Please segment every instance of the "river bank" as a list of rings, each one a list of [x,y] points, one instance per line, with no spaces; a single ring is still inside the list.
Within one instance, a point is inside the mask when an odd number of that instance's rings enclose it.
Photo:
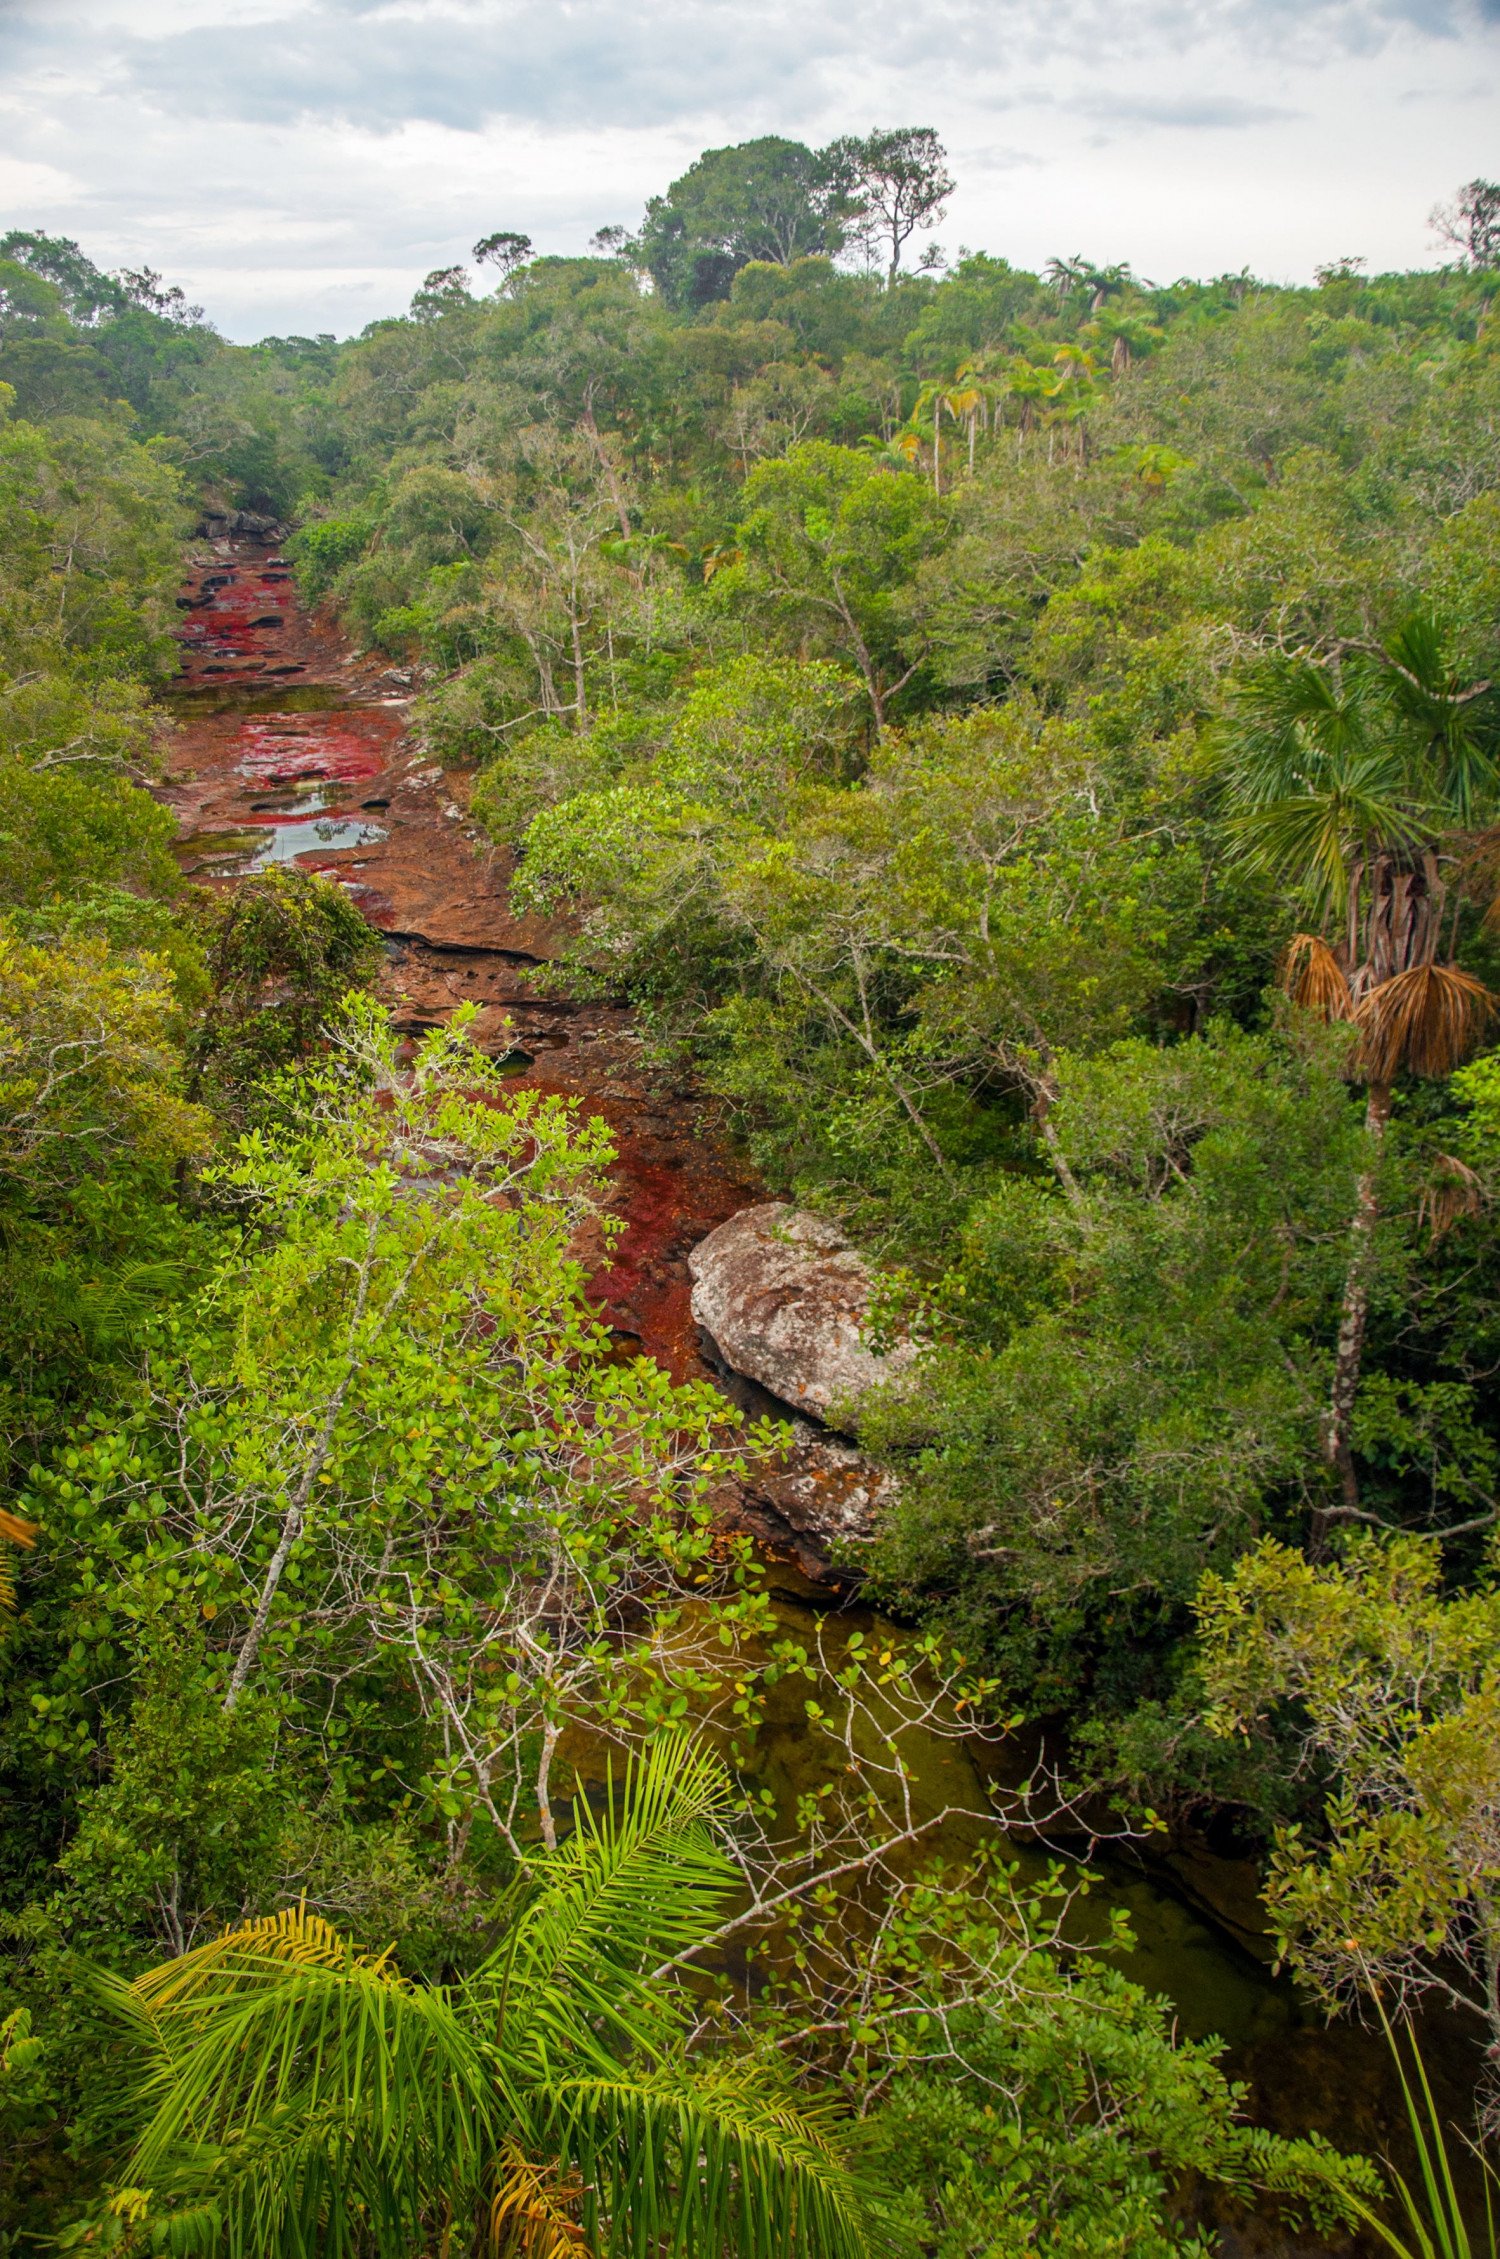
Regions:
[[[349,651],[332,625],[303,611],[275,542],[228,536],[204,543],[183,593],[183,671],[176,688],[163,795],[179,819],[183,871],[198,883],[222,883],[271,861],[292,861],[336,880],[388,941],[383,991],[402,1029],[414,1033],[439,1023],[462,1001],[479,1006],[478,1040],[511,1062],[519,1081],[570,1096],[609,1124],[618,1152],[609,1201],[624,1228],[590,1286],[623,1347],[656,1357],[678,1379],[712,1377],[692,1321],[687,1256],[700,1238],[764,1192],[704,1119],[689,1090],[664,1084],[623,1005],[546,994],[537,977],[562,940],[561,929],[516,913],[508,896],[509,864],[466,821],[466,779],[430,763],[411,731],[411,683],[401,671]],[[1230,2044],[1232,2069],[1251,2083],[1254,2115],[1279,2132],[1322,2130],[1342,2144],[1378,2152],[1400,2142],[1400,2106],[1380,2040],[1349,2025],[1330,2029],[1271,1968],[1272,1947],[1259,1920],[1254,1863],[1233,1848],[1186,1840],[1149,1866],[1119,1853],[1103,1862],[1099,1905],[1124,1905],[1138,1936],[1132,1972],[1173,1999],[1190,2037],[1216,2032]],[[1445,2110],[1464,2109],[1464,2044],[1435,2025],[1430,2051]],[[780,1560],[770,1572],[787,1625],[810,1620],[830,1599]],[[1225,2250],[1238,2253],[1326,2250],[1244,2220],[1225,2225]],[[789,1781],[798,1778],[795,1724],[786,1720],[774,1760]],[[851,1627],[866,1619],[852,1603],[844,1610]]]

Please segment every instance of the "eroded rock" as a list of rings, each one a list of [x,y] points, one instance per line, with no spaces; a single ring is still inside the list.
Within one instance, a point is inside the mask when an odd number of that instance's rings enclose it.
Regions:
[[[748,1376],[785,1403],[822,1421],[837,1424],[868,1389],[894,1376],[916,1356],[915,1344],[904,1340],[882,1355],[868,1346],[863,1337],[872,1298],[872,1278],[867,1265],[831,1224],[780,1201],[743,1209],[700,1242],[690,1257],[693,1314],[734,1371]]]
[[[721,1522],[745,1529],[776,1552],[793,1557],[805,1575],[816,1581],[857,1583],[859,1572],[852,1550],[872,1538],[879,1515],[895,1497],[895,1478],[861,1452],[800,1420],[792,1423],[786,1449],[753,1465],[746,1474],[714,1495],[715,1512]]]

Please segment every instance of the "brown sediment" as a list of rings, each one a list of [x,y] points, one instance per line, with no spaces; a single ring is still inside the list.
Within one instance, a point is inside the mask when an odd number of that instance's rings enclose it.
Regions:
[[[333,623],[301,606],[276,543],[243,536],[204,542],[183,592],[175,723],[164,744],[164,798],[179,817],[183,866],[202,884],[228,883],[271,855],[336,880],[389,942],[382,990],[404,1032],[441,1025],[461,1002],[479,1006],[473,1032],[484,1049],[515,1064],[518,1083],[564,1094],[609,1125],[617,1155],[609,1204],[624,1226],[590,1280],[597,1309],[623,1342],[655,1357],[679,1380],[708,1377],[691,1314],[687,1251],[760,1190],[711,1127],[691,1089],[669,1084],[648,1058],[626,1007],[548,993],[537,977],[567,939],[566,927],[517,910],[510,898],[511,857],[486,842],[466,820],[470,777],[434,762],[412,733],[410,684],[403,672],[351,651]]]

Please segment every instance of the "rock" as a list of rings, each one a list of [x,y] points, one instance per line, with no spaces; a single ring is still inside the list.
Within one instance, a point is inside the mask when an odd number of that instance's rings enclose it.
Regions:
[[[787,1404],[824,1422],[836,1418],[870,1388],[893,1377],[916,1356],[915,1344],[903,1340],[886,1354],[876,1354],[861,1338],[873,1291],[869,1268],[831,1224],[784,1203],[774,1202],[743,1209],[701,1241],[689,1256],[693,1314],[733,1370],[744,1374]]]
[[[861,1577],[850,1551],[873,1538],[878,1517],[897,1492],[895,1478],[860,1451],[794,1419],[786,1447],[769,1458],[752,1463],[745,1474],[717,1487],[710,1501],[719,1524],[746,1531],[772,1553],[792,1560],[811,1581],[854,1589]]]
[[[778,1523],[786,1532],[785,1541],[808,1576],[825,1579],[834,1556],[871,1539],[880,1513],[896,1498],[896,1478],[859,1450],[817,1433],[800,1422],[793,1425],[794,1441],[776,1460],[755,1469],[743,1488],[746,1520],[764,1517],[766,1535],[775,1542]]]

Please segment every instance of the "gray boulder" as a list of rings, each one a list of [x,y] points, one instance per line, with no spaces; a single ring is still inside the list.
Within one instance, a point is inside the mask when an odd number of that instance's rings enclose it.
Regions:
[[[771,1202],[742,1210],[702,1240],[689,1256],[693,1316],[712,1338],[727,1364],[789,1405],[823,1422],[835,1421],[871,1387],[894,1376],[917,1356],[915,1344],[905,1340],[879,1355],[862,1338],[873,1292],[869,1268],[832,1225],[785,1203]]]

